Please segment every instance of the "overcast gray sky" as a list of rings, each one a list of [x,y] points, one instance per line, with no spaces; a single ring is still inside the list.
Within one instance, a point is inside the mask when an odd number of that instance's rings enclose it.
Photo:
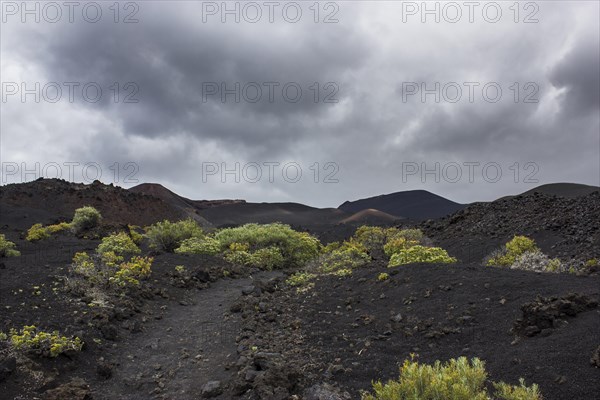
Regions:
[[[221,2],[128,2],[115,9],[113,2],[44,5],[40,2],[3,2],[1,36],[1,154],[3,183],[57,175],[57,164],[63,178],[84,182],[102,172],[101,181],[128,187],[144,182],[158,182],[184,196],[196,199],[243,198],[252,201],[294,201],[322,207],[336,206],[346,200],[410,189],[425,189],[459,202],[489,200],[551,182],[600,183],[600,13],[598,1],[524,2],[428,2],[424,11],[421,2],[261,2],[229,2],[224,10]]]

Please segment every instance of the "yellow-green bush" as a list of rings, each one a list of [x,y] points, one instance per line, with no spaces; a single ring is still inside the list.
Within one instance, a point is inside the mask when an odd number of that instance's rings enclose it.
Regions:
[[[358,268],[365,265],[371,261],[371,258],[367,252],[366,248],[361,244],[351,239],[340,244],[336,242],[330,244],[324,248],[322,254],[317,261],[317,268],[324,273],[331,273],[343,269],[350,269]]]
[[[32,225],[27,232],[26,240],[29,241],[36,241],[46,239],[50,237],[50,233],[48,231],[42,224],[38,223]]]
[[[180,247],[175,250],[176,253],[187,254],[200,254],[215,255],[221,253],[221,247],[220,242],[211,236],[206,236],[202,237],[194,237],[187,239],[183,240]]]
[[[36,241],[45,239],[49,238],[52,234],[60,232],[71,228],[71,224],[64,222],[59,223],[51,225],[45,227],[39,223],[34,224],[27,232],[26,240],[31,241]]]
[[[80,351],[84,343],[77,337],[73,338],[69,338],[62,336],[56,331],[49,333],[40,331],[33,325],[25,327],[19,331],[11,329],[7,338],[15,349],[36,350],[40,352],[40,355],[48,357],[55,357],[67,351]]]
[[[310,234],[293,230],[290,226],[279,223],[274,223],[270,224],[247,224],[240,227],[223,229],[215,234],[215,239],[221,244],[221,251],[236,252],[230,247],[233,243],[248,245],[247,249],[239,251],[251,254],[260,249],[271,248],[277,248],[282,256],[284,261],[280,266],[296,267],[301,267],[318,255],[320,247],[320,242]],[[244,258],[246,257],[243,253],[238,256],[229,256]]]
[[[20,256],[21,253],[17,250],[16,251],[16,246],[14,242],[7,240],[4,234],[0,234],[0,257],[15,257]]]
[[[527,252],[533,252],[539,250],[533,240],[523,236],[515,235],[512,240],[506,243],[505,247],[499,252],[489,258],[486,264],[489,266],[499,266],[510,267],[517,259],[520,256]]]
[[[599,265],[599,261],[596,259],[590,259],[585,262],[584,267],[589,268],[595,267]]]
[[[75,210],[73,219],[70,225],[75,233],[80,233],[87,230],[97,227],[100,223],[102,219],[100,212],[93,207],[89,206],[85,206]]]
[[[408,248],[400,250],[399,252],[392,255],[389,262],[388,267],[394,267],[396,266],[414,263],[453,263],[457,261],[455,258],[449,256],[445,249],[437,247],[427,247],[419,245],[415,245]]]
[[[117,233],[113,233],[103,238],[102,239],[96,250],[98,254],[103,255],[111,253],[119,257],[123,257],[129,255],[138,254],[141,252],[140,248],[136,245],[131,237],[126,232],[119,232]]]
[[[392,380],[385,384],[381,382],[373,383],[373,393],[362,393],[362,400],[401,400],[405,399],[418,400],[490,400],[494,399],[513,400],[542,400],[536,385],[528,389],[521,380],[521,386],[515,387],[503,383],[497,384],[495,396],[491,398],[485,386],[487,378],[484,362],[475,357],[470,363],[464,356],[457,359],[451,359],[445,363],[437,361],[433,365],[421,364],[414,360],[406,360],[400,369],[400,375],[398,380]]]
[[[268,270],[279,269],[284,267],[285,260],[281,252],[277,247],[271,246],[272,247],[262,248],[257,250],[250,254],[248,262],[252,266]]]
[[[419,244],[419,241],[409,240],[403,237],[394,237],[387,242],[384,246],[384,252],[389,258],[394,254],[411,247]]]
[[[378,276],[378,281],[385,281],[389,279],[389,274],[385,273],[380,273]]]
[[[360,226],[355,232],[352,238],[355,242],[360,243],[366,250],[370,254],[379,249],[382,249],[385,243],[393,236],[398,233],[398,229],[394,227],[386,228],[375,226]]]
[[[145,228],[147,237],[151,248],[171,253],[181,246],[184,240],[196,237],[200,238],[204,236],[204,233],[201,227],[192,219],[189,219],[173,222],[166,220],[154,224]]]
[[[120,286],[131,285],[139,285],[139,280],[146,278],[151,274],[151,266],[153,261],[153,257],[142,257],[134,256],[130,261],[120,264],[119,269],[114,276],[109,278],[109,282]]]
[[[316,275],[311,273],[303,272],[297,272],[289,277],[286,281],[287,284],[294,287],[303,286],[304,286],[317,276]]]
[[[128,225],[129,235],[132,239],[135,244],[139,246],[142,242],[144,238],[142,234],[138,232],[139,226],[133,225]]]

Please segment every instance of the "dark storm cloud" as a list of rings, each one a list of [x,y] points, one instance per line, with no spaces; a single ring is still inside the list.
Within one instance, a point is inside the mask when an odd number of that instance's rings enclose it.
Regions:
[[[104,165],[131,160],[139,164],[142,181],[158,181],[184,191],[189,197],[244,197],[254,200],[292,200],[328,207],[352,198],[421,187],[463,202],[527,190],[530,186],[507,179],[492,185],[414,180],[408,183],[400,180],[403,163],[470,162],[498,162],[506,168],[514,163],[535,162],[540,166],[540,183],[564,180],[598,184],[599,74],[598,5],[592,2],[540,3],[539,24],[516,24],[509,19],[499,23],[422,24],[418,19],[402,24],[399,2],[340,2],[339,24],[315,24],[308,18],[299,23],[220,23],[217,18],[203,24],[200,10],[201,2],[140,2],[139,24],[115,24],[108,17],[98,23],[50,24],[6,24],[2,29],[2,80],[29,80],[97,82],[106,92],[99,103],[3,104],[3,153],[26,159],[77,158],[93,159]],[[308,179],[295,185],[279,181],[248,185],[224,185],[219,180],[198,184],[202,162],[287,161],[300,162]],[[496,103],[483,100],[479,88],[472,103],[463,98],[456,103],[407,96],[403,82],[425,83],[427,87],[475,81],[482,85],[493,81],[503,88],[503,99]],[[203,98],[203,83],[234,84],[278,82],[275,101],[268,102],[266,87],[259,103],[222,101],[219,94]],[[333,161],[339,166],[339,185],[312,184],[309,165]],[[114,103],[109,88],[115,82],[134,82],[139,88],[136,104]],[[304,90],[302,100],[296,104],[281,98],[281,84],[296,82]],[[538,89],[535,103],[523,103],[526,83],[534,82]],[[328,81],[337,84],[336,103],[323,103]],[[314,102],[310,88],[317,81],[322,101]],[[519,101],[513,101],[510,86],[519,82]],[[19,138],[34,138],[42,145],[32,148]]]

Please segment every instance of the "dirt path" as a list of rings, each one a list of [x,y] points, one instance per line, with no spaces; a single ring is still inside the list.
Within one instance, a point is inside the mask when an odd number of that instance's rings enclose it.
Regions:
[[[145,326],[144,332],[133,335],[118,346],[115,366],[112,378],[94,388],[93,395],[95,399],[139,399],[144,398],[188,400],[200,398],[201,388],[207,381],[227,380],[232,374],[225,369],[226,365],[236,361],[237,356],[235,340],[239,325],[239,314],[231,314],[228,309],[239,298],[244,288],[252,285],[254,281],[268,279],[281,274],[276,272],[263,272],[252,277],[232,280],[220,280],[207,289],[199,291],[190,291],[187,299],[167,307],[162,318],[148,322]]]

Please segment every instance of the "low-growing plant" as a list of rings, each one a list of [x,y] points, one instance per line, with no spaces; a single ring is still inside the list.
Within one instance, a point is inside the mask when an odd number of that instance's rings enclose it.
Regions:
[[[112,253],[118,257],[122,257],[140,253],[141,252],[140,248],[136,245],[131,237],[126,232],[120,232],[116,233],[113,233],[103,238],[97,248],[97,254],[104,255]]]
[[[119,286],[134,285],[139,285],[139,280],[147,278],[151,272],[151,266],[153,261],[153,257],[144,257],[134,256],[130,261],[121,263],[118,270],[113,277],[109,277],[109,282]]]
[[[493,385],[496,391],[495,395],[498,399],[507,400],[538,400],[542,398],[538,385],[534,384],[530,387],[526,386],[524,379],[520,378],[518,386],[509,384],[502,382],[494,382]]]
[[[366,248],[361,244],[355,241],[352,240],[341,243],[333,243],[325,247],[321,256],[316,261],[317,267],[320,272],[327,273],[331,273],[341,269],[352,269],[362,267],[371,261],[371,258],[367,252]]]
[[[419,245],[415,245],[405,249],[403,249],[391,256],[388,267],[392,267],[414,263],[453,263],[457,261],[456,258],[449,256],[445,249],[437,247],[427,247]]]
[[[37,224],[32,225],[27,232],[26,240],[29,241],[37,241],[49,238],[50,234],[46,228],[40,223],[35,223]]]
[[[73,268],[76,273],[86,276],[90,276],[94,271],[95,267],[94,263],[90,257],[86,252],[77,252],[73,258]]]
[[[93,207],[89,206],[85,206],[75,210],[74,216],[72,221],[70,225],[75,233],[80,233],[87,230],[92,229],[98,226],[102,219],[100,212]]]
[[[154,224],[145,228],[147,237],[151,248],[171,253],[181,246],[184,240],[197,237],[197,238],[204,237],[204,232],[197,222],[192,219],[189,219],[173,222],[166,220]]]
[[[249,259],[247,263],[255,267],[260,268],[267,270],[279,269],[284,266],[285,260],[279,249],[274,246],[270,246],[272,247],[262,248],[257,250],[250,254]]]
[[[5,234],[0,234],[0,257],[17,257],[21,255],[21,254],[17,249],[16,251],[16,246],[14,242],[7,240]]]
[[[595,267],[599,265],[600,264],[598,260],[599,259],[589,259],[584,263],[584,267],[589,268]]]
[[[384,252],[389,258],[394,254],[411,247],[419,244],[419,241],[411,240],[407,240],[406,238],[398,236],[391,239],[384,245]]]
[[[129,235],[135,244],[139,246],[142,242],[144,238],[143,234],[142,234],[137,231],[141,228],[140,227],[136,225],[128,225],[128,227]]]
[[[67,230],[71,228],[71,224],[66,222],[60,222],[60,223],[47,226],[46,228],[48,232],[48,233],[52,234]]]
[[[400,375],[398,380],[391,380],[387,383],[373,382],[373,393],[362,392],[362,400],[398,400],[402,399],[425,400],[490,400],[494,399],[513,400],[542,400],[536,385],[527,388],[522,380],[519,386],[515,387],[502,383],[496,384],[495,397],[490,397],[485,385],[487,378],[484,362],[477,358],[473,358],[470,363],[464,356],[457,359],[451,359],[444,364],[437,360],[433,365],[421,364],[413,359],[405,361],[400,369]]]
[[[316,275],[311,273],[305,272],[297,272],[289,277],[286,281],[287,284],[294,287],[303,286],[310,282],[310,281],[316,277]]]
[[[488,259],[486,263],[489,266],[497,266],[510,267],[517,259],[520,256],[527,252],[533,252],[539,250],[533,240],[524,236],[515,235],[504,247],[500,252],[497,252]]]
[[[388,228],[373,226],[360,226],[355,232],[352,239],[363,246],[370,255],[377,250],[382,249],[385,243],[393,236],[398,233],[398,229],[394,227]]]
[[[261,249],[272,248],[276,248],[280,253],[283,258],[283,262],[279,263],[277,267],[289,266],[290,267],[302,267],[318,255],[320,247],[320,242],[314,237],[307,233],[294,231],[290,226],[279,223],[274,223],[270,224],[248,224],[234,228],[228,228],[221,230],[215,234],[215,238],[220,244],[221,250],[229,253],[239,251],[230,247],[235,244],[247,245],[247,249],[240,249],[241,255],[236,256],[230,255],[229,258],[246,258],[245,252],[250,255]],[[271,250],[269,260],[280,258],[274,254]],[[249,263],[249,258],[245,261]]]
[[[379,282],[380,281],[385,281],[389,279],[389,274],[384,272],[385,273],[380,273],[377,278]]]
[[[220,242],[211,236],[206,236],[202,237],[194,237],[187,239],[183,240],[180,247],[175,250],[175,253],[188,254],[196,254],[215,255],[221,253],[221,247]]]
[[[61,354],[68,351],[81,351],[83,343],[78,337],[73,338],[69,338],[60,335],[58,331],[50,333],[39,330],[33,325],[23,327],[20,331],[11,329],[7,338],[12,346],[18,350],[33,350],[38,352],[40,356],[51,357],[56,357]]]

